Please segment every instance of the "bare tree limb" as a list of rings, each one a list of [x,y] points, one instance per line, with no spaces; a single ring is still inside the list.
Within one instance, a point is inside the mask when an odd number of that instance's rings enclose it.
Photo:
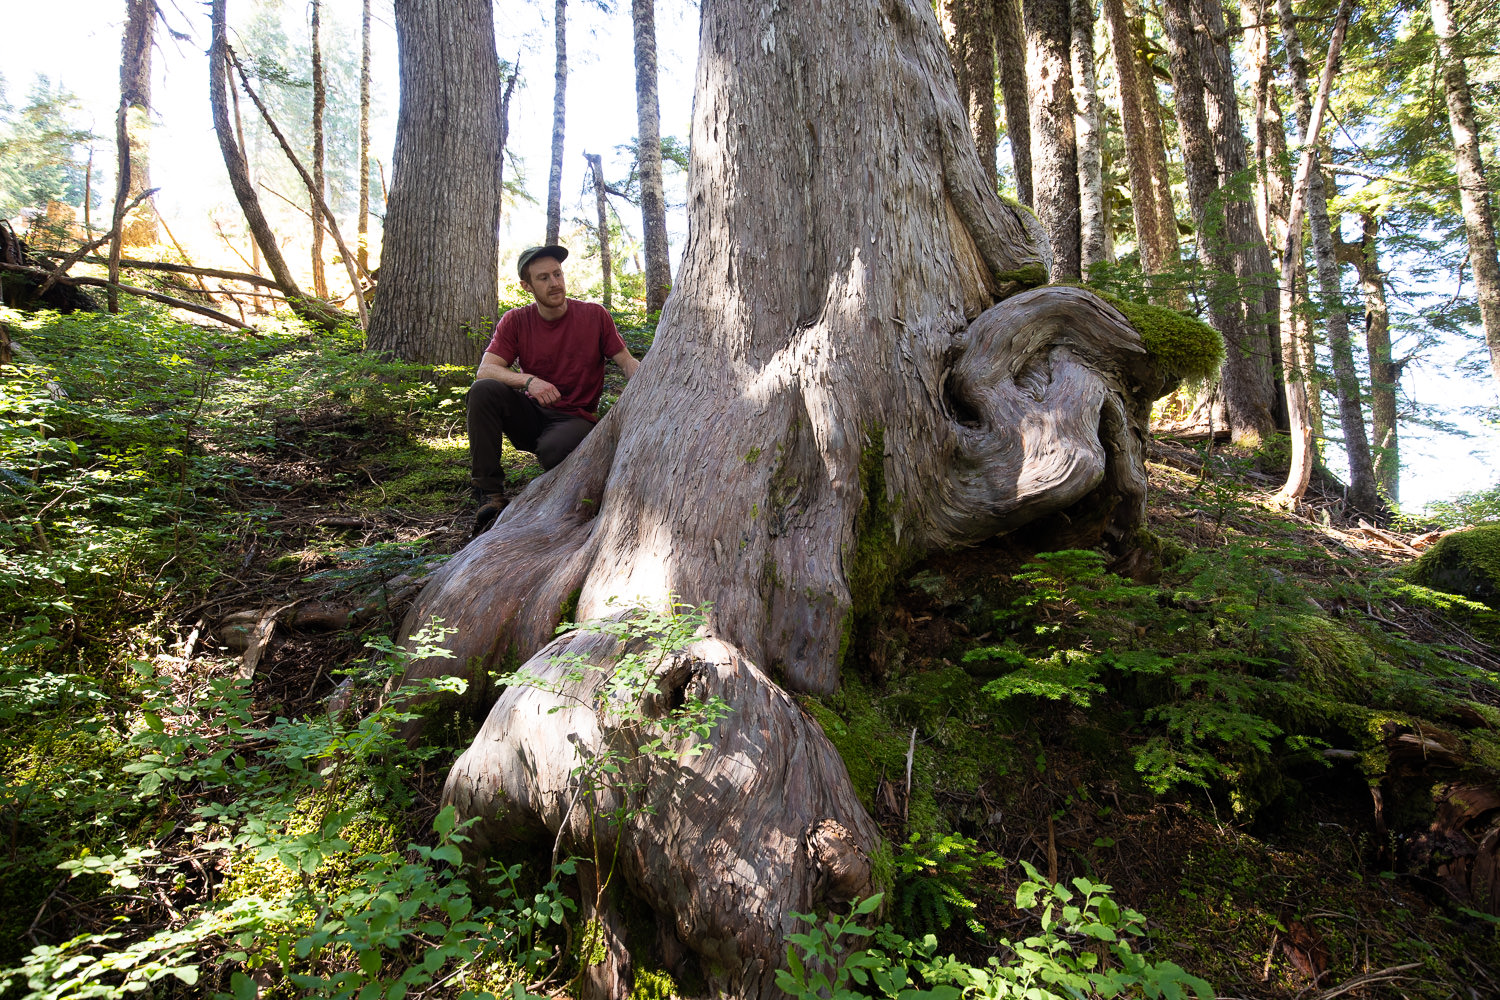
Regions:
[[[109,281],[105,279],[75,276],[59,277],[56,282],[66,285],[86,285],[104,288],[154,300],[208,317],[230,326],[261,336],[253,327],[214,309],[151,290]],[[0,262],[0,269],[40,277],[47,277],[50,272],[44,269]]]
[[[162,262],[146,261],[122,257],[119,263],[122,268],[159,271],[171,273],[239,281],[267,287],[280,288],[273,279],[256,274]],[[107,263],[107,259],[95,256],[83,256],[76,258],[81,262],[99,264]]]

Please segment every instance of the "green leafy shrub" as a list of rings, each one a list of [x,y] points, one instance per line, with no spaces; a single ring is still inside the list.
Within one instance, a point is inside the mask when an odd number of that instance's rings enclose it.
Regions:
[[[1113,902],[1111,886],[1076,877],[1070,886],[1048,883],[1029,863],[1021,862],[1029,877],[1016,889],[1015,907],[1033,918],[1038,931],[1025,937],[998,941],[1000,952],[981,967],[938,954],[935,935],[913,940],[886,926],[874,930],[860,923],[877,911],[882,901],[879,895],[854,903],[848,914],[819,920],[812,914],[797,915],[810,929],[790,936],[786,968],[777,973],[777,986],[798,1000],[852,1000],[870,996],[906,1000],[958,1000],[962,995],[995,1000],[1074,1000],[1089,996],[1118,996],[1132,993],[1175,1000],[1213,997],[1211,985],[1168,961],[1156,962],[1136,949],[1145,936],[1145,917]]]

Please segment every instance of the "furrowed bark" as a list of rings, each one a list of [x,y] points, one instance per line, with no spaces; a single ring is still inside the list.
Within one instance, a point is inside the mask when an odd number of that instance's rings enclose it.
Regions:
[[[1078,158],[1075,133],[1070,54],[1070,23],[1069,0],[1023,0],[1022,7],[1027,46],[1027,71],[1031,120],[1033,189],[1036,211],[1045,229],[1054,255],[1053,279],[1078,281],[1081,277],[1081,243]]]
[[[1121,118],[1129,172],[1133,218],[1142,270],[1148,275],[1159,273],[1167,264],[1164,249],[1160,245],[1158,211],[1147,150],[1148,140],[1137,78],[1137,62],[1122,0],[1103,0],[1102,7],[1109,31],[1114,68],[1121,99]]]
[[[499,194],[499,64],[493,37],[492,5],[486,0],[397,0],[395,8],[398,49],[402,78],[392,182],[383,229],[380,284],[371,316],[368,347],[408,361],[473,365],[497,317]]]
[[[319,205],[326,191],[324,175],[324,114],[326,95],[321,49],[321,0],[311,0],[312,119],[313,143],[312,183],[310,187],[310,213],[313,223],[311,258],[315,295],[325,299],[329,296],[323,252],[323,228]]]
[[[151,52],[157,8],[155,0],[127,0],[120,72],[121,98],[125,108],[125,130],[129,149],[126,192],[128,198],[133,199],[150,188],[150,140]],[[131,246],[149,246],[158,242],[155,205],[144,199],[122,230],[122,243]]]
[[[596,199],[597,225],[597,238],[599,243],[603,285],[602,302],[605,309],[612,309],[612,260],[609,236],[607,195],[602,166],[601,155],[584,152],[584,157],[589,165]]]

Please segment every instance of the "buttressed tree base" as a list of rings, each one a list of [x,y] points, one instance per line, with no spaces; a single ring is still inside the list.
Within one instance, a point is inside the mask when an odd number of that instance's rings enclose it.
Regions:
[[[1082,288],[1044,287],[1050,256],[1034,217],[998,198],[979,163],[936,19],[924,0],[857,0],[841,5],[704,0],[692,143],[689,240],[651,352],[619,402],[567,462],[533,482],[494,526],[446,564],[408,614],[406,632],[435,616],[458,630],[449,645],[481,691],[486,670],[511,655],[549,683],[507,687],[449,777],[444,798],[472,818],[480,851],[531,838],[590,857],[590,837],[619,838],[622,887],[654,910],[667,961],[728,997],[772,996],[793,914],[872,892],[869,859],[880,839],[833,747],[788,692],[832,692],[858,626],[903,566],[933,550],[973,543],[1066,508],[1122,547],[1143,518],[1145,417],[1169,379],[1119,312]],[[639,720],[589,708],[621,646],[591,632],[551,637],[567,606],[578,620],[615,615],[620,600],[665,609],[675,600],[707,609],[702,639],[663,661],[657,711],[688,698],[722,698],[729,708],[700,756],[635,758],[648,806],[617,825],[593,824],[575,807],[578,760],[649,738]],[[608,893],[586,920],[603,934],[584,980],[589,995],[622,996],[631,959]],[[571,674],[557,659],[571,653],[601,669]],[[449,660],[417,663],[413,676],[446,673]]]

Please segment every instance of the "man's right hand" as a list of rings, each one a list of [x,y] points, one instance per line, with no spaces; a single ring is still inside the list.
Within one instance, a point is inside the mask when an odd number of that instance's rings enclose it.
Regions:
[[[534,401],[543,406],[550,406],[560,400],[562,394],[554,385],[538,377],[533,377],[525,391]]]

